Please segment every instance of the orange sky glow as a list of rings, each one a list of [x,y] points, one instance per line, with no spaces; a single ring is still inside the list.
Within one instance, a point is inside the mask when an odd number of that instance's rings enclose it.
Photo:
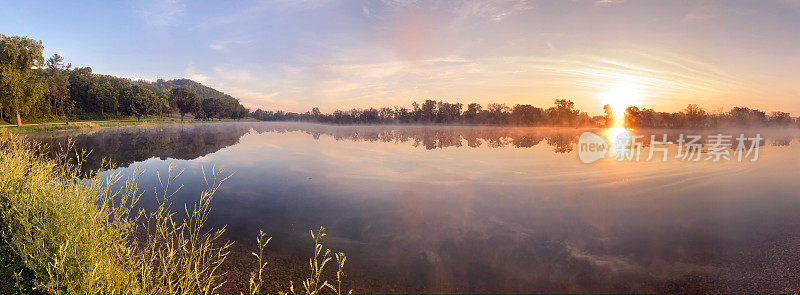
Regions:
[[[146,0],[127,3],[106,3],[89,7],[66,7],[64,12],[28,4],[11,4],[0,12],[0,24],[5,34],[30,36],[44,41],[46,54],[59,53],[75,66],[91,66],[95,72],[145,80],[189,78],[234,95],[250,108],[304,112],[316,106],[325,112],[341,109],[410,105],[430,98],[447,102],[525,104],[548,108],[555,99],[571,99],[578,108],[592,115],[602,114],[602,106],[610,101],[624,104],[615,96],[621,93],[640,107],[675,112],[694,102],[713,114],[738,105],[768,111],[784,111],[800,117],[800,0],[729,1],[717,0],[682,1],[590,0],[468,0],[418,1],[414,0],[352,1],[314,0],[243,1],[223,6],[179,0]],[[80,22],[54,21],[67,12]]]

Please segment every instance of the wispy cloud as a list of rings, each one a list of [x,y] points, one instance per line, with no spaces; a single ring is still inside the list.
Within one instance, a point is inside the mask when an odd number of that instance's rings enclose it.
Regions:
[[[145,23],[151,26],[161,28],[176,24],[184,15],[185,8],[185,4],[178,0],[145,0],[133,2],[136,7],[136,12]]]
[[[209,48],[214,50],[221,51],[226,49],[233,45],[233,46],[238,45],[246,45],[252,43],[253,43],[253,39],[247,38],[240,38],[242,39],[238,39],[222,40],[216,41],[209,44]]]
[[[305,78],[290,78],[287,86],[296,86],[282,91],[288,97],[315,97],[322,106],[331,107],[346,105],[351,107],[400,104],[407,105],[411,100],[426,98],[469,100],[484,103],[495,101],[546,104],[556,97],[564,96],[573,99],[591,112],[593,106],[600,105],[600,94],[619,84],[636,84],[646,96],[641,107],[670,109],[699,97],[739,97],[758,94],[760,90],[741,79],[705,63],[675,55],[647,53],[633,51],[609,55],[589,55],[565,54],[546,57],[518,56],[475,58],[456,56],[419,60],[414,63],[397,60],[373,63],[348,62],[348,58],[337,62],[331,61],[320,67],[294,67],[292,76]]]
[[[487,18],[497,22],[501,21],[507,17],[513,15],[523,13],[526,11],[534,9],[534,7],[530,1],[524,0],[507,0],[503,1],[463,1],[460,6],[455,6],[457,11],[461,14],[460,18],[476,17],[483,18]]]

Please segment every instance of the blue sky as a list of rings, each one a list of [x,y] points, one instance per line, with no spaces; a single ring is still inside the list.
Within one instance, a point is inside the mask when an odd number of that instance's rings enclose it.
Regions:
[[[29,36],[44,41],[47,56],[57,53],[76,66],[91,66],[96,73],[150,80],[188,77],[238,97],[247,107],[304,111],[318,105],[324,111],[374,106],[408,105],[415,100],[431,99],[462,102],[550,105],[555,98],[568,98],[592,114],[599,113],[611,90],[624,88],[635,94],[635,104],[674,112],[692,102],[714,111],[738,105],[800,113],[800,0],[751,1],[517,0],[491,1],[423,1],[401,0],[365,1],[210,1],[150,0],[125,2],[103,1],[64,4],[53,2],[5,2],[0,10],[0,34]]]

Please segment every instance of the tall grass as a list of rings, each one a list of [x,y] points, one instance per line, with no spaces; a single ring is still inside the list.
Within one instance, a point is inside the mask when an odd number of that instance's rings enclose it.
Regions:
[[[171,165],[167,176],[158,175],[159,187],[152,189],[159,206],[150,213],[136,207],[136,203],[147,192],[138,188],[137,181],[142,173],[137,169],[125,179],[120,173],[93,173],[87,178],[78,178],[84,153],[65,152],[54,158],[48,157],[39,146],[13,136],[0,137],[0,259],[2,264],[0,291],[18,293],[29,292],[82,294],[95,293],[157,293],[206,294],[215,293],[228,279],[219,270],[228,255],[231,243],[221,240],[226,228],[206,229],[205,224],[211,211],[211,201],[222,183],[230,176],[223,176],[219,170],[203,171],[206,187],[196,202],[174,209],[171,199],[182,187],[174,184],[183,171],[176,171]],[[322,269],[330,259],[330,250],[322,251],[321,238],[325,235],[323,228],[316,234],[312,233],[315,243],[314,257],[311,261],[311,276],[303,281],[304,293],[316,294],[326,290],[341,294],[341,280],[344,255],[336,254],[339,265],[336,287],[321,279]],[[258,274],[250,277],[250,293],[261,293],[262,272],[266,267],[263,250],[268,241],[261,232],[258,241]],[[290,293],[296,291],[290,282]]]

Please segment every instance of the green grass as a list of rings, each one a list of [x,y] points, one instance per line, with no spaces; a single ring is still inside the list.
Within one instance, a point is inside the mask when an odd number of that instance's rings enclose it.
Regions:
[[[206,188],[194,203],[174,207],[170,198],[182,188],[175,183],[182,171],[175,171],[171,165],[167,175],[158,175],[160,187],[149,190],[158,201],[159,207],[149,213],[134,206],[146,192],[138,187],[137,180],[141,175],[138,169],[126,178],[117,173],[78,179],[83,154],[66,151],[54,159],[48,157],[41,147],[14,136],[1,136],[0,142],[0,201],[0,293],[57,293],[78,294],[101,293],[157,293],[206,294],[213,293],[229,279],[242,280],[247,278],[228,278],[217,270],[225,261],[231,243],[220,239],[226,228],[206,230],[204,225],[211,211],[211,200],[220,186],[229,176],[223,176],[221,171],[203,172]],[[325,235],[322,228],[316,234],[312,232],[315,246],[313,258],[309,260],[310,276],[302,280],[302,290],[295,290],[293,282],[288,283],[288,291],[315,294],[325,291],[340,294],[345,256],[340,253],[335,255],[338,267],[334,284],[322,279],[323,267],[332,259],[330,250],[323,250],[322,239]],[[265,264],[263,260],[264,234],[259,233],[257,252],[258,266],[250,277],[250,293],[259,293]]]
[[[91,129],[111,127],[136,126],[141,126],[163,124],[194,123],[209,123],[226,122],[255,121],[250,119],[244,120],[234,120],[230,119],[216,120],[196,120],[186,117],[183,122],[179,118],[163,117],[165,118],[154,117],[150,118],[144,118],[140,121],[133,120],[98,122],[78,123],[72,122],[68,124],[64,123],[43,125],[25,125],[18,127],[15,125],[0,125],[0,134],[14,134],[68,130],[76,130]]]

